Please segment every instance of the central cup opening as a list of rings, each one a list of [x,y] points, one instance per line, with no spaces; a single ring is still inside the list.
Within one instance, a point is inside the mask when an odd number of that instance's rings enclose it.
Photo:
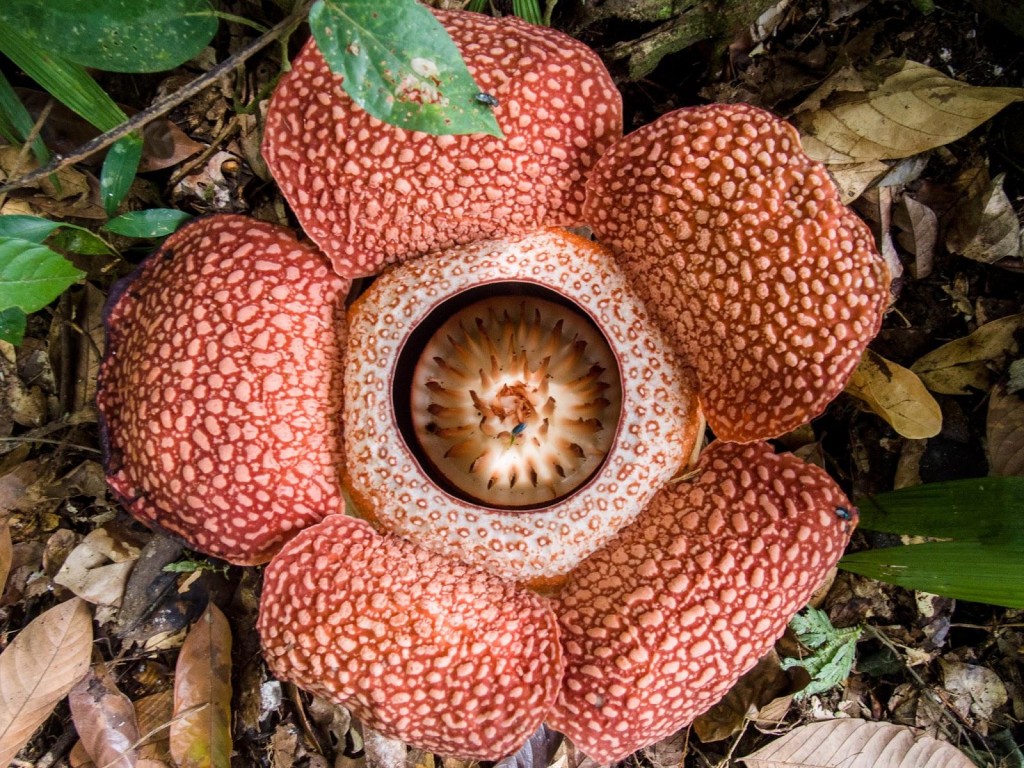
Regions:
[[[475,504],[502,509],[535,509],[560,501],[583,487],[600,470],[615,438],[622,400],[620,371],[609,344],[590,316],[564,297],[538,285],[514,282],[485,285],[460,293],[440,305],[414,330],[400,356],[398,372],[412,371],[411,378],[396,377],[392,392],[401,431],[407,444],[433,480],[451,494]]]

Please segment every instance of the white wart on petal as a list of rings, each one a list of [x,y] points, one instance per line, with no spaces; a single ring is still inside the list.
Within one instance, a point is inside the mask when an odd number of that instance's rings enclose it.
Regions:
[[[772,646],[842,554],[854,527],[857,513],[827,473],[788,454],[776,456],[766,443],[743,445],[715,441],[702,455],[695,480],[668,486],[657,494],[647,510],[610,545],[588,558],[575,571],[559,598],[558,612],[566,659],[565,683],[548,721],[601,764],[614,762],[679,730],[722,698],[740,676],[752,667]]]

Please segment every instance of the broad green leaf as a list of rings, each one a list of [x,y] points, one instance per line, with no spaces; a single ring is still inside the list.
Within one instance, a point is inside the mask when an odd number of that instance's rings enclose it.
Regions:
[[[42,245],[18,238],[0,237],[0,311],[16,306],[28,314],[44,307],[56,298],[68,287],[84,277],[85,273],[77,269],[61,255]]]
[[[34,122],[31,116],[4,75],[0,71],[0,134],[4,135],[11,144],[22,143],[32,130]],[[32,152],[41,165],[49,161],[50,154],[42,140],[37,135],[32,144]]]
[[[0,339],[14,345],[20,345],[23,340],[27,322],[27,317],[24,311],[16,307],[9,307],[8,309],[0,310]]]
[[[152,209],[127,213],[110,220],[103,228],[122,236],[138,238],[156,238],[165,236],[174,232],[186,221],[192,217],[189,213],[175,209]]]
[[[101,131],[110,130],[127,119],[123,112],[82,67],[38,46],[25,37],[20,29],[0,22],[0,50],[27,74],[55,97]]]
[[[41,217],[19,214],[0,216],[0,237],[18,238],[38,243],[42,243],[53,231],[63,225],[59,222],[55,222]]]
[[[840,560],[839,566],[851,572],[908,588],[945,596],[1015,608],[1024,608],[1024,543],[989,544],[973,541],[930,543],[877,549],[847,555]],[[942,516],[942,509],[935,509],[935,516]]]
[[[171,69],[199,54],[216,32],[218,21],[206,0],[91,0],[87,3],[77,0],[4,0],[0,7],[0,25],[9,25],[41,47],[59,51],[68,59],[84,66],[119,72],[155,72]]]
[[[56,233],[49,238],[48,242],[55,250],[93,256],[115,253],[114,249],[100,237],[87,229],[71,225],[62,224]]]
[[[413,0],[392,0],[384,4],[376,0],[318,0],[310,11],[310,25],[318,46],[332,71],[343,77],[342,86],[354,101],[372,115],[393,125],[434,135],[482,133],[503,137],[490,107],[477,99],[480,90],[465,65],[457,48],[443,27],[427,9]]]
[[[942,595],[1012,607],[1024,607],[1024,529],[1019,525],[1024,493],[1024,477],[987,477],[917,486],[857,501],[861,508],[861,526],[871,530],[952,540],[879,549],[851,554],[840,560],[840,567],[859,574],[907,587]]]
[[[1024,546],[1024,527],[1020,523],[1024,494],[1024,477],[986,477],[921,485],[857,500],[860,511],[860,528],[899,534],[981,542],[987,544],[1009,543]]]
[[[128,193],[137,172],[142,153],[143,141],[138,135],[132,134],[121,139],[111,146],[104,161],[100,178],[100,193],[107,216],[112,216]]]

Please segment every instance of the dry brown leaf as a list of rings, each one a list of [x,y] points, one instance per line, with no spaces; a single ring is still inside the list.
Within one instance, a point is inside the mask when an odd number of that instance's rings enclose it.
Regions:
[[[173,764],[169,746],[169,727],[173,717],[173,690],[167,690],[138,699],[134,704],[140,732],[142,736],[139,753],[139,760],[135,768],[170,768]]]
[[[960,751],[951,745],[904,726],[854,719],[839,719],[813,723],[799,727],[740,760],[749,768],[922,768],[926,766],[942,766],[946,768],[974,768],[974,764]]]
[[[0,765],[7,765],[50,714],[58,702],[63,699],[88,670],[92,646],[92,622],[88,605],[77,597],[48,610],[31,622],[0,655]]]
[[[869,161],[854,163],[846,163],[831,165],[828,169],[839,191],[842,202],[847,205],[855,200],[876,181],[889,171],[889,165],[880,161]]]
[[[946,241],[947,248],[952,252],[980,262],[991,264],[1008,257],[1013,258],[1021,255],[1021,227],[1012,203],[1002,187],[1006,174],[999,174],[981,191],[971,196],[957,207]]]
[[[908,195],[904,195],[894,217],[894,222],[904,230],[898,238],[899,243],[915,256],[914,275],[918,280],[926,277],[932,272],[936,245],[938,241],[938,217],[932,209]]]
[[[946,394],[970,394],[972,390],[987,391],[992,387],[1006,358],[1017,354],[1019,347],[1014,337],[1024,326],[1024,314],[1017,314],[987,323],[969,335],[946,344],[919,358],[911,368],[931,391]]]
[[[942,428],[942,415],[940,407],[919,378],[913,372],[887,359],[868,349],[846,387],[846,392],[861,400],[888,423],[901,435],[910,439],[921,439],[935,436]]]
[[[189,632],[179,653],[175,674],[174,699],[174,717],[170,729],[170,751],[179,768],[229,768],[231,751],[231,657],[231,633],[227,620],[221,611],[211,603]]]
[[[1002,476],[1024,475],[1024,392],[1010,393],[1004,383],[999,383],[991,392],[987,416],[987,444],[991,475]]]
[[[115,538],[105,528],[98,528],[89,533],[71,552],[54,578],[55,582],[69,589],[80,597],[94,604],[116,606],[121,604],[126,584],[140,551],[137,547]]]
[[[135,710],[131,701],[118,688],[105,665],[101,664],[90,669],[86,676],[68,693],[73,722],[85,749],[94,764],[106,768],[134,768],[138,758],[139,730]]]
[[[827,164],[842,164],[902,158],[945,145],[962,137],[993,116],[1010,103],[1024,99],[1024,89],[969,86],[919,63],[908,61],[894,72],[892,63],[874,75],[878,87],[863,91],[835,90],[825,99],[811,97],[821,104],[817,109],[798,109],[793,119],[801,132],[805,149],[811,157]],[[865,73],[867,79],[874,73]]]

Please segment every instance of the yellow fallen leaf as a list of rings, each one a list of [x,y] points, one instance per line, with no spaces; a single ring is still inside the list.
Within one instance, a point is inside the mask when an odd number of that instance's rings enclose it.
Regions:
[[[911,368],[931,391],[946,394],[969,394],[973,391],[988,391],[998,376],[1006,358],[1018,354],[1019,346],[1014,337],[1024,326],[1024,314],[1017,314],[987,323],[968,336],[952,341],[925,355],[916,361]]]
[[[846,387],[847,393],[863,401],[901,435],[910,439],[921,439],[931,437],[939,433],[942,425],[942,416],[940,407],[919,378],[913,372],[868,349]]]
[[[179,768],[229,768],[231,752],[231,634],[229,625],[223,613],[211,603],[190,630],[180,651],[175,672],[174,699],[174,716],[170,728],[170,752]]]
[[[816,107],[797,112],[792,119],[801,132],[805,151],[813,158],[827,164],[837,164],[899,159],[945,145],[962,137],[989,119],[1009,104],[1024,99],[1024,89],[974,86],[955,80],[919,63],[906,61],[897,69],[889,62],[875,72],[865,74],[864,80],[878,83],[874,89],[850,91],[837,88]],[[820,90],[828,91],[827,82]]]

